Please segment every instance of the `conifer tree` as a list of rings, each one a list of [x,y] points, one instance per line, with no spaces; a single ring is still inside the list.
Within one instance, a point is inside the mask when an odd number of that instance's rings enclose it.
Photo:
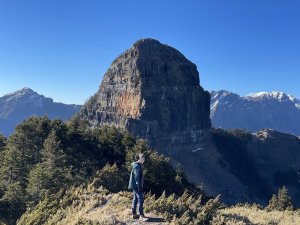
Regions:
[[[293,210],[293,206],[291,198],[288,194],[288,189],[284,186],[278,191],[278,195],[273,195],[269,202],[269,204],[267,207],[268,210],[277,210],[281,211],[288,210]]]
[[[0,221],[4,221],[7,224],[15,224],[17,218],[24,212],[26,207],[25,204],[25,197],[24,188],[22,187],[20,182],[16,182],[9,184],[8,187],[7,186],[6,191],[0,200]]]
[[[61,143],[58,139],[56,134],[54,130],[52,130],[47,138],[44,143],[44,147],[41,152],[42,159],[40,163],[36,164],[34,168],[30,171],[29,180],[27,191],[29,195],[31,200],[30,204],[34,204],[48,193],[54,193],[60,189],[65,187],[68,185],[70,178],[70,172],[67,166],[66,160],[66,156],[61,147]]]
[[[288,189],[284,186],[280,189],[279,188],[278,197],[278,204],[279,210],[292,210],[293,208],[293,206],[291,198],[288,193]]]
[[[0,132],[0,153],[4,148],[4,147],[6,144],[6,139]]]

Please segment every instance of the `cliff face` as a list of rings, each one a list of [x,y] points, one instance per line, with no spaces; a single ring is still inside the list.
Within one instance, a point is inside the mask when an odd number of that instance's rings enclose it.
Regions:
[[[183,132],[191,134],[196,131],[207,129],[211,127],[209,103],[211,95],[200,87],[199,74],[195,65],[184,57],[180,52],[173,48],[162,44],[159,41],[151,39],[143,39],[138,41],[129,49],[117,58],[113,62],[104,76],[98,92],[84,105],[79,116],[88,120],[91,126],[95,127],[107,124],[127,129],[134,135],[148,140],[151,146],[156,147],[166,138],[176,135]]]

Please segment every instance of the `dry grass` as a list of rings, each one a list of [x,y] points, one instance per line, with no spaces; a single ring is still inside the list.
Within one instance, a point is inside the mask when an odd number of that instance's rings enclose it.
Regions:
[[[81,198],[77,201],[73,201],[72,205],[64,209],[58,210],[51,218],[47,223],[48,225],[52,224],[67,225],[112,225],[135,224],[143,224],[154,225],[167,224],[161,222],[159,223],[151,222],[146,223],[134,221],[131,217],[131,206],[132,192],[120,192],[116,194],[106,194],[101,192],[99,193],[95,190],[82,190],[87,192],[85,193],[80,193]],[[152,214],[148,214],[154,217],[156,216]]]
[[[252,225],[250,224],[265,225],[300,225],[300,211],[283,211],[285,212],[275,211],[268,212],[265,210],[259,209],[255,207],[232,207],[224,209],[218,211],[218,215],[214,219],[213,224],[218,225],[225,224]]]
[[[142,222],[131,219],[131,210],[132,192],[120,192],[116,194],[109,193],[106,189],[96,188],[90,185],[84,188],[80,187],[71,189],[65,198],[60,199],[60,209],[53,211],[49,211],[49,207],[42,207],[41,210],[30,212],[21,224],[32,224],[32,221],[36,221],[37,216],[49,215],[45,224],[50,225],[56,224],[65,225],[121,225],[125,224],[140,225],[163,225],[170,224],[193,225],[197,223],[189,218],[188,222],[184,222],[175,220],[171,224],[162,219],[163,211],[151,210],[150,206],[156,203],[161,207],[165,205],[158,199],[154,201],[152,195],[145,196],[145,209],[146,215],[152,217],[151,222]],[[287,211],[283,212],[275,211],[270,212],[263,210],[256,206],[246,205],[241,205],[222,209],[217,211],[211,224],[216,225],[255,225],[300,225],[300,210],[296,211]],[[176,205],[173,199],[169,197],[164,199],[165,202],[171,201],[169,205]],[[166,210],[170,209],[165,206]],[[162,213],[160,216],[158,212]],[[198,211],[201,213],[200,208]]]

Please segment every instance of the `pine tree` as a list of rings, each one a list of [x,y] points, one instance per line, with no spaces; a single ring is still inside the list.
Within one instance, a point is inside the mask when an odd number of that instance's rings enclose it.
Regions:
[[[271,199],[269,200],[269,204],[267,208],[268,210],[272,210],[276,208],[278,205],[278,199],[277,195],[273,194]]]
[[[0,183],[5,186],[9,186],[9,185],[19,181],[22,188],[25,188],[27,185],[28,175],[33,166],[40,161],[40,150],[42,149],[44,140],[49,132],[50,120],[46,117],[41,117],[41,118],[34,116],[25,121],[21,124],[16,127],[14,134],[10,136],[9,140],[7,142],[5,150],[2,153],[3,157],[1,169],[0,174]]]
[[[6,139],[0,132],[0,152],[1,152],[6,144]]]
[[[16,220],[25,210],[25,197],[24,188],[22,187],[20,182],[14,182],[8,186],[4,195],[0,200],[0,221],[5,221],[6,224],[15,224]]]
[[[67,186],[70,180],[70,172],[66,165],[66,158],[65,154],[61,148],[61,143],[58,139],[56,134],[54,130],[52,130],[47,138],[44,143],[44,147],[41,152],[42,160],[40,163],[36,164],[34,168],[30,171],[28,186],[26,190],[30,197],[30,204],[35,204],[48,193],[54,193]]]
[[[291,198],[288,194],[288,189],[284,186],[278,191],[278,195],[273,194],[272,198],[270,199],[269,204],[267,207],[267,210],[277,210],[281,211],[288,210],[293,210],[293,206]]]
[[[278,199],[278,206],[279,210],[292,210],[293,208],[293,206],[291,198],[288,194],[288,190],[284,185],[280,190],[279,188]]]
[[[8,186],[13,183],[19,181],[22,187],[25,187],[27,182],[27,174],[30,169],[31,153],[31,149],[26,137],[23,133],[17,133],[10,139],[4,152],[3,153],[3,162],[1,167],[0,176],[1,182],[3,186]]]
[[[125,167],[122,167],[118,168],[116,163],[112,164],[114,165],[107,164],[100,170],[96,173],[95,177],[92,183],[93,186],[98,188],[98,187],[102,186],[112,192],[117,192],[122,191],[127,189],[128,181],[128,175]]]
[[[9,224],[13,224],[18,217],[24,212],[25,208],[25,188],[27,181],[27,177],[28,165],[25,163],[28,162],[28,148],[24,145],[20,144],[25,141],[24,139],[24,135],[19,134],[19,141],[10,139],[4,151],[1,152],[0,182],[0,188],[1,192],[0,201],[1,220],[5,221]]]
[[[1,134],[0,135],[0,168],[1,170],[1,165],[3,165],[4,151],[4,149],[6,145],[6,141],[7,141],[5,137]],[[1,183],[0,185],[0,198],[1,196]]]

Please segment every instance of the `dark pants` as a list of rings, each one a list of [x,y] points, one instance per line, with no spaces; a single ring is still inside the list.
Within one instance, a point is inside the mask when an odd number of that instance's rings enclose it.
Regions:
[[[137,191],[133,190],[133,194],[132,209],[132,213],[135,214],[136,214],[136,211],[137,203],[139,203],[139,211],[140,215],[144,215],[143,208],[144,196],[143,192],[138,193]]]

